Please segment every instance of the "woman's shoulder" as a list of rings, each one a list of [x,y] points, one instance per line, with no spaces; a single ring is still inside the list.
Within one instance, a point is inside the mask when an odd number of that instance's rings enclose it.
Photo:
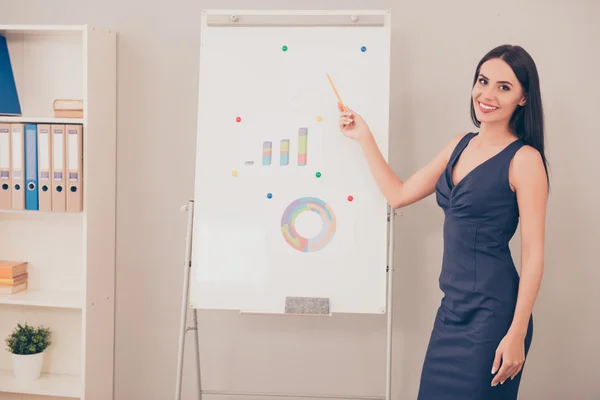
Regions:
[[[516,188],[529,185],[529,186],[542,184],[547,185],[547,178],[543,159],[541,153],[534,147],[528,144],[522,144],[512,157],[509,172],[509,178],[512,187]]]
[[[462,141],[467,139],[475,133],[472,132],[460,132],[462,133],[455,134],[447,141],[444,147],[444,153],[447,161],[449,160],[454,152],[456,151],[458,146]]]
[[[450,138],[449,143],[450,146],[454,147],[464,139],[466,139],[470,136],[472,136],[476,133],[469,131],[465,132],[463,132],[456,134]]]
[[[521,144],[515,153],[512,161],[514,165],[520,168],[527,170],[532,167],[535,168],[543,165],[543,161],[540,152],[534,147],[522,141],[521,140]]]

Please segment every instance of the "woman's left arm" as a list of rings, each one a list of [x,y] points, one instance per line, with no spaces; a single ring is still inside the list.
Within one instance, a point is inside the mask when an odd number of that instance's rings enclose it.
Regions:
[[[544,252],[546,209],[548,194],[547,178],[542,159],[539,152],[532,147],[524,146],[515,156],[513,160],[512,179],[518,202],[520,216],[521,246],[521,267],[520,282],[514,318],[510,330],[525,337],[529,321],[542,279],[544,264]]]
[[[524,342],[533,308],[541,283],[544,266],[544,251],[546,208],[548,193],[548,189],[546,172],[539,152],[532,147],[524,146],[513,158],[509,176],[511,184],[516,193],[519,208],[522,251],[520,281],[516,306],[512,323],[508,332],[498,348],[492,370],[492,374],[499,371],[492,381],[493,386],[515,376],[521,371],[524,360]]]

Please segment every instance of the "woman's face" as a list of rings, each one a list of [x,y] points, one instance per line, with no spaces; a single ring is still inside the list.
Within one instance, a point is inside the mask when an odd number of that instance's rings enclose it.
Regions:
[[[475,84],[472,90],[473,105],[475,110],[477,119],[482,123],[486,123],[502,121],[509,121],[516,107],[525,105],[525,101],[523,89],[511,68],[505,61],[496,58],[489,60],[482,64]]]

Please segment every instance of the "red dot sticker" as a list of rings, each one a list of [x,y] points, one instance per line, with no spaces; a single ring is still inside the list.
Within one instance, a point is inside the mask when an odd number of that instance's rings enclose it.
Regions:
[[[236,122],[241,122],[241,117],[237,116],[239,117],[236,117]]]
[[[353,196],[349,195],[351,196],[348,196],[348,201],[351,201],[349,202],[353,201]]]

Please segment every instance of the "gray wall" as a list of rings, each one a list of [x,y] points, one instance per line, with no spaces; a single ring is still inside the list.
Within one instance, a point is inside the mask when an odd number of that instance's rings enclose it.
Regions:
[[[392,166],[404,178],[429,161],[454,133],[472,129],[467,108],[472,77],[477,62],[489,49],[503,43],[521,44],[532,54],[539,68],[547,120],[547,151],[553,175],[548,213],[545,275],[534,312],[536,331],[522,386],[521,399],[591,400],[599,395],[595,382],[600,372],[598,334],[600,329],[599,294],[600,271],[598,257],[600,214],[598,210],[600,168],[596,157],[600,143],[597,121],[598,110],[600,50],[598,46],[600,3],[591,1],[504,1],[500,3],[473,1],[422,1],[330,0],[326,8],[384,8],[393,10],[392,135]],[[186,216],[178,208],[193,196],[200,10],[204,8],[323,8],[322,1],[308,0],[296,3],[271,0],[239,1],[161,1],[152,5],[147,1],[66,1],[0,0],[0,23],[62,24],[91,23],[119,31],[118,66],[118,213],[115,400],[162,400],[171,398],[174,391]],[[384,395],[385,378],[385,317],[338,316],[328,319],[262,317],[223,312],[200,312],[200,342],[205,390],[273,391],[291,393],[344,393],[360,395]],[[407,208],[398,222],[394,314],[394,399],[415,399],[420,369],[440,294],[437,283],[441,260],[441,213],[432,197]],[[197,399],[191,339],[185,364],[184,399]],[[158,186],[156,175],[169,179],[169,186]],[[519,264],[519,236],[512,243]]]

